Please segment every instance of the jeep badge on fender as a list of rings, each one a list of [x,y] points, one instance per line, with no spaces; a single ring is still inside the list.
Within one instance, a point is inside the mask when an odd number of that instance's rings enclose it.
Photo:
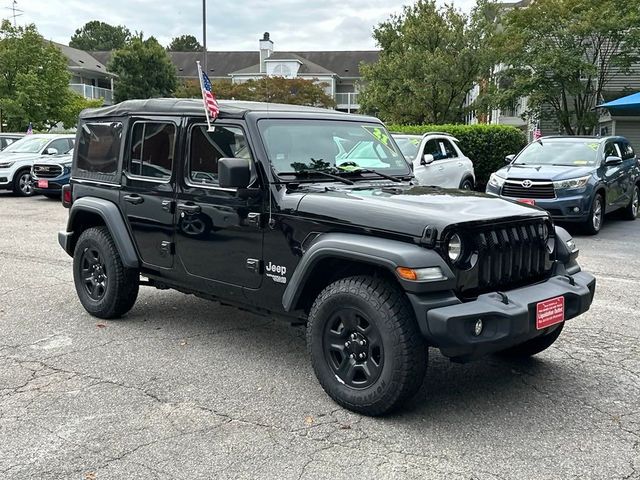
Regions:
[[[81,113],[70,181],[62,194],[70,209],[67,230],[59,233],[59,243],[73,259],[73,274],[79,301],[89,313],[101,319],[123,317],[135,304],[142,275],[146,285],[174,289],[306,325],[308,349],[315,373],[325,392],[343,407],[369,415],[380,415],[394,409],[418,391],[424,379],[429,346],[455,361],[469,361],[495,352],[516,356],[530,356],[546,350],[560,336],[565,322],[589,310],[595,291],[595,278],[577,265],[578,251],[569,233],[554,225],[548,213],[538,208],[474,192],[450,191],[416,185],[410,167],[382,123],[374,118],[300,106],[220,101],[220,115],[209,131],[201,101],[180,99],[133,100]]]

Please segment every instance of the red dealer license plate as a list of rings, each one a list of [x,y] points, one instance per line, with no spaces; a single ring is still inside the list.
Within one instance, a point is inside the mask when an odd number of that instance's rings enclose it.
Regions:
[[[518,199],[517,201],[520,203],[522,203],[530,205],[535,205],[535,200],[531,199]]]
[[[539,330],[563,322],[565,319],[565,298],[561,296],[537,303],[536,308],[536,328]]]
[[[48,188],[49,184],[48,185],[48,180],[38,180],[37,183],[38,188]]]

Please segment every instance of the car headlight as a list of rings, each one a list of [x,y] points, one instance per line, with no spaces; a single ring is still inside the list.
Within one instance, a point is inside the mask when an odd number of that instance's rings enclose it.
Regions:
[[[447,252],[449,257],[452,262],[456,262],[460,258],[462,254],[462,240],[458,234],[454,234],[449,240],[447,248]]]
[[[15,162],[13,161],[9,162],[0,163],[0,168],[8,168],[12,166]]]
[[[490,175],[489,181],[489,185],[498,188],[502,187],[505,181],[505,179],[501,177],[494,173]]]
[[[554,188],[559,189],[575,189],[584,188],[587,184],[591,176],[589,175],[587,176],[570,179],[553,182]]]

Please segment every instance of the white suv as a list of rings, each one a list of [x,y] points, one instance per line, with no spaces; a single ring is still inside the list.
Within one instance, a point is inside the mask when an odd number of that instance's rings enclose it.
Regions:
[[[391,134],[405,157],[413,166],[414,174],[420,185],[434,186],[472,190],[475,184],[475,175],[472,161],[462,153],[458,145],[458,139],[448,134],[434,132],[421,135]]]
[[[20,196],[30,196],[34,194],[34,189],[32,184],[31,171],[34,161],[39,159],[46,155],[64,154],[73,149],[75,141],[75,135],[46,134],[35,134],[26,136],[16,141],[0,152],[0,189],[12,190]]]

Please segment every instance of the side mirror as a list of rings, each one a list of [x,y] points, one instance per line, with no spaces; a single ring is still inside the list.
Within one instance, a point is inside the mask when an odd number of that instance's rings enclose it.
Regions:
[[[57,149],[52,147],[50,147],[46,149],[45,152],[46,155],[56,155],[59,153]]]
[[[221,158],[218,163],[218,179],[220,187],[225,188],[230,188],[245,189],[249,186],[251,174],[249,161],[245,159],[231,158]]]
[[[505,161],[506,163],[510,163],[515,159],[515,155],[514,154],[510,154],[505,157]]]
[[[616,156],[608,156],[605,161],[605,165],[608,166],[614,166],[622,164],[622,160],[620,157]]]
[[[433,162],[434,160],[434,156],[431,154],[425,154],[422,159],[421,161],[421,165],[427,165]]]

